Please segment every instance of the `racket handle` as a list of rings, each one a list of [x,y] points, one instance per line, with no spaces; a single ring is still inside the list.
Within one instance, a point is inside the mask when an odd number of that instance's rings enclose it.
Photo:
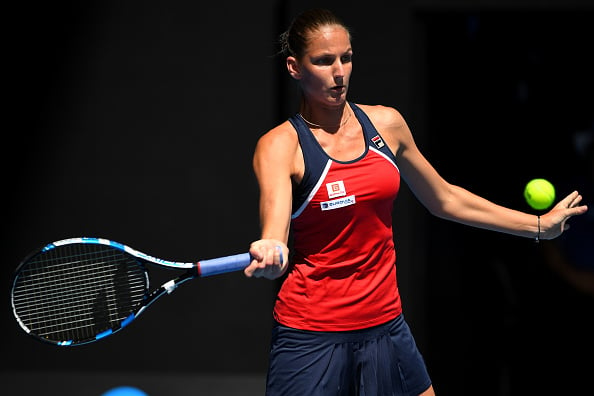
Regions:
[[[197,263],[198,277],[204,277],[224,273],[232,272],[242,270],[248,266],[252,259],[251,255],[247,253],[240,254],[217,258],[213,259],[203,260]]]

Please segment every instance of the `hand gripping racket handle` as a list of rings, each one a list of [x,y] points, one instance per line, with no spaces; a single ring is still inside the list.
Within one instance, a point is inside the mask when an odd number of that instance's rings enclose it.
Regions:
[[[251,255],[247,253],[240,254],[223,257],[212,259],[202,260],[197,263],[197,271],[199,277],[204,277],[219,274],[242,270],[248,266],[252,259]]]

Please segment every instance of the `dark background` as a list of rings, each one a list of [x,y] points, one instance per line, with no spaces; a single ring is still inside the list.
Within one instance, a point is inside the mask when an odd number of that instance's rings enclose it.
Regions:
[[[257,189],[250,162],[257,137],[296,111],[295,88],[276,54],[276,39],[296,13],[311,6],[329,6],[352,28],[355,56],[350,99],[358,103],[393,105],[405,115],[423,152],[446,179],[504,205],[531,212],[521,197],[524,184],[533,177],[546,177],[558,186],[559,197],[569,193],[566,179],[577,170],[571,139],[574,132],[593,126],[592,1],[456,1],[361,2],[327,1],[271,1],[227,3],[153,0],[141,2],[67,2],[11,7],[7,54],[9,95],[3,149],[5,220],[2,228],[6,295],[3,314],[2,381],[6,390],[27,395],[98,395],[112,385],[135,384],[152,395],[263,395],[272,304],[278,284],[233,273],[194,281],[158,302],[130,328],[93,346],[59,348],[39,343],[24,334],[13,319],[8,294],[11,273],[28,252],[54,240],[75,236],[101,236],[119,241],[158,257],[185,262],[243,252],[258,236]],[[593,299],[572,289],[544,265],[540,248],[529,240],[470,228],[431,218],[404,185],[394,211],[399,280],[406,314],[441,396],[534,394],[554,390],[561,394],[584,391],[591,375]]]

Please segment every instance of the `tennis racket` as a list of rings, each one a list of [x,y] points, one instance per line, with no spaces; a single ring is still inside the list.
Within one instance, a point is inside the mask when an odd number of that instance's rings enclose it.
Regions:
[[[17,321],[25,332],[42,341],[61,346],[72,346],[86,344],[100,340],[115,333],[129,325],[151,304],[163,295],[172,293],[180,284],[192,279],[241,270],[248,266],[251,260],[250,254],[246,253],[189,263],[169,261],[153,257],[117,242],[100,238],[81,237],[55,241],[32,253],[23,260],[15,271],[12,283],[11,296],[12,308]],[[149,274],[146,263],[162,267],[186,270],[182,273],[149,293]]]

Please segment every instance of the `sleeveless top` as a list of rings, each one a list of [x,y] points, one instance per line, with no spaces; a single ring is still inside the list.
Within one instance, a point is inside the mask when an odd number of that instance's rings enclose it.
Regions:
[[[292,238],[292,262],[275,301],[274,312],[275,320],[284,325],[298,329],[320,331],[338,331],[362,329],[384,323],[397,317],[402,311],[396,276],[396,255],[393,238],[392,223],[393,204],[400,187],[400,175],[394,156],[365,113],[353,103],[349,103],[362,127],[366,143],[364,153],[352,161],[338,161],[329,157],[300,116],[294,115],[289,120],[297,132],[305,164],[303,181],[294,188],[291,224]]]

